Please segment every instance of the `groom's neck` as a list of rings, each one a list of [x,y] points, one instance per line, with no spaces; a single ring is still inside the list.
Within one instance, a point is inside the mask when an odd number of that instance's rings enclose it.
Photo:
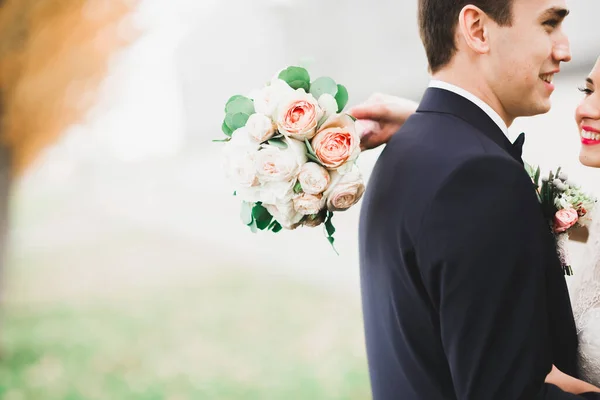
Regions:
[[[432,78],[438,80],[454,85],[473,94],[491,107],[503,120],[508,128],[512,125],[514,118],[510,117],[507,113],[498,97],[480,74],[474,73],[465,73],[466,69],[452,68],[449,67],[439,71],[432,75]]]

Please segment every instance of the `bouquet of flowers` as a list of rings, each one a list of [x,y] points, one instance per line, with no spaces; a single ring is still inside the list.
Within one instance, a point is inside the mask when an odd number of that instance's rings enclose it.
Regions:
[[[540,168],[535,169],[526,164],[526,168],[534,183],[543,212],[556,238],[558,253],[565,275],[572,275],[573,271],[567,260],[568,256],[566,244],[570,233],[573,229],[586,226],[590,221],[589,215],[596,202],[596,198],[585,192],[578,186],[568,179],[568,175],[558,168],[555,174],[551,170],[547,176],[542,177],[540,182]]]
[[[241,219],[252,231],[265,230],[276,232],[301,226],[315,227],[324,224],[327,239],[333,246],[335,229],[331,221],[334,212],[346,210],[358,202],[365,190],[361,174],[355,163],[360,153],[360,138],[356,131],[354,118],[342,112],[348,101],[348,93],[345,87],[328,77],[321,77],[311,81],[308,71],[300,67],[292,66],[283,70],[261,89],[253,92],[247,96],[236,95],[227,100],[222,131],[227,137],[218,141],[225,142],[223,151],[226,174],[242,204]]]

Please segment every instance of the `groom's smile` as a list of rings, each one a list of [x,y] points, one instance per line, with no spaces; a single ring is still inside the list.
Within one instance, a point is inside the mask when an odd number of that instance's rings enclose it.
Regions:
[[[542,74],[541,73],[540,78],[544,83],[546,87],[550,92],[554,92],[555,87],[553,83],[553,78],[555,74],[559,72],[559,70],[557,70],[550,73]]]

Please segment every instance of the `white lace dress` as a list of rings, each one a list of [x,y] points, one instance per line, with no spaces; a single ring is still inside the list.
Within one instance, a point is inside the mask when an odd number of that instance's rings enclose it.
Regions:
[[[600,213],[596,213],[595,217],[589,228],[590,234],[583,258],[573,266],[574,274],[571,278],[570,291],[575,320],[580,343],[579,352],[579,358],[582,375],[581,379],[600,387]]]

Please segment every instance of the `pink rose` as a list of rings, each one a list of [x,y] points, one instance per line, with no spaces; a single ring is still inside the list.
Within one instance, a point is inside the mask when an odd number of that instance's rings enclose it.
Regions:
[[[299,89],[281,103],[277,111],[277,116],[276,121],[279,132],[284,135],[301,141],[313,138],[316,132],[317,125],[324,114],[316,99],[311,95]]]
[[[579,219],[577,211],[573,209],[562,209],[557,212],[554,217],[554,229],[555,233],[561,233],[566,231],[577,223],[578,219]]]
[[[332,175],[332,181],[329,188],[325,191],[324,195],[327,199],[327,209],[330,211],[343,211],[348,209],[358,202],[365,192],[365,186],[363,182],[362,177],[358,169],[356,167],[343,176],[335,171]]]
[[[317,157],[326,168],[332,170],[336,169],[348,162],[354,161],[360,153],[360,139],[355,130],[354,122],[349,116],[342,114],[331,116],[324,124],[313,139],[311,144]]]
[[[317,214],[323,209],[325,205],[325,201],[324,197],[320,194],[316,195],[305,193],[301,193],[294,196],[293,201],[295,210],[299,213],[303,215],[310,215]]]

